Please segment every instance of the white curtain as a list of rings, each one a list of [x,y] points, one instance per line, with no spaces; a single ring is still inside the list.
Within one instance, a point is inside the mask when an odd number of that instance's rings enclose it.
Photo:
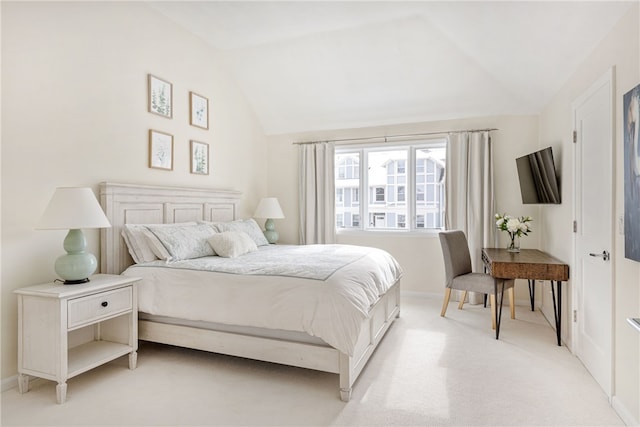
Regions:
[[[299,240],[302,245],[320,243],[324,244],[335,243],[336,238],[335,225],[335,208],[334,145],[328,142],[301,144],[299,148],[299,193],[300,219]]]
[[[450,134],[447,146],[446,169],[446,206],[445,229],[460,229],[466,234],[470,250],[473,272],[483,272],[483,264],[481,258],[481,248],[495,246],[495,207],[493,183],[493,160],[491,140],[488,130],[481,132],[463,132]],[[469,297],[469,303],[482,303],[483,295],[471,293]]]

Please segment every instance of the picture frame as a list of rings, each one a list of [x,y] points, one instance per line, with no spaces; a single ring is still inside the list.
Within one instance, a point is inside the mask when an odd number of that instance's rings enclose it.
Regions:
[[[190,172],[194,174],[209,175],[209,144],[202,142],[191,140],[190,143]]]
[[[205,97],[194,92],[190,92],[190,125],[198,127],[205,129],[209,129],[209,125],[208,98]]]
[[[173,99],[172,84],[165,80],[151,74],[148,74],[148,112],[168,118],[172,118],[173,109],[172,106]]]
[[[640,83],[624,94],[622,107],[623,119],[623,127],[622,131],[623,137],[624,179],[624,236],[625,258],[631,260],[640,262]]]
[[[173,135],[155,130],[149,130],[149,168],[153,168],[167,170],[173,170]]]

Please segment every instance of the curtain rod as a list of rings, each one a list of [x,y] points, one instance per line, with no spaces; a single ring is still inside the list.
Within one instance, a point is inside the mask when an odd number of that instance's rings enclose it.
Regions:
[[[445,131],[432,132],[409,134],[404,134],[383,136],[363,137],[327,140],[316,141],[312,141],[292,142],[296,145],[312,144],[326,142],[342,143],[351,142],[357,142],[368,141],[378,139],[383,139],[379,142],[387,142],[391,138],[405,138],[449,134],[453,133],[472,132],[497,131],[497,128],[488,128],[484,129],[451,130]]]

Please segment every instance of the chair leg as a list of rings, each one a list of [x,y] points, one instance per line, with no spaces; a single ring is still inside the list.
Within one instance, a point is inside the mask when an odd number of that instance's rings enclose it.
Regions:
[[[491,314],[492,322],[492,329],[495,330],[496,328],[496,320],[495,322],[496,316],[495,317],[496,311],[496,297],[493,293],[490,297]]]
[[[446,288],[445,291],[444,299],[442,308],[441,313],[441,317],[444,317],[449,303],[451,292],[451,288]]]
[[[515,287],[511,287],[509,290],[509,296],[511,313],[511,319],[515,319],[515,300],[514,291]]]
[[[462,310],[463,308],[464,303],[467,297],[467,293],[469,293],[465,290],[466,291],[463,291],[462,297],[461,297],[458,305],[458,309]]]

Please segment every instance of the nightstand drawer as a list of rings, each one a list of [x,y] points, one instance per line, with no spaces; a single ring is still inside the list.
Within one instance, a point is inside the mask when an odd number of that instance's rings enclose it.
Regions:
[[[125,312],[132,309],[132,286],[127,287],[74,299],[68,301],[68,327],[69,329],[120,313]]]

